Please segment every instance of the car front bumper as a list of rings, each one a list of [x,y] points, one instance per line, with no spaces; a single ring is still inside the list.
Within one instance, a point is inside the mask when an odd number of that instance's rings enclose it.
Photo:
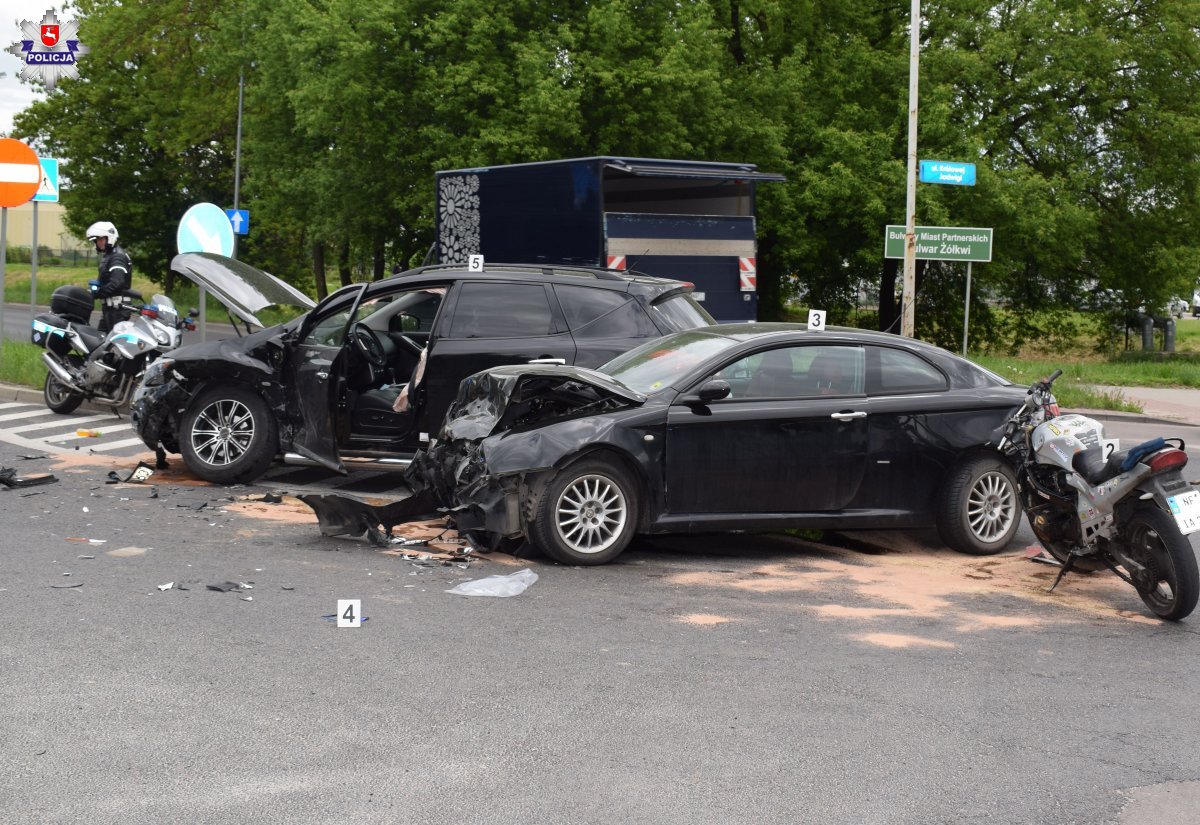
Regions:
[[[130,410],[130,422],[138,436],[152,450],[160,445],[171,452],[178,452],[178,424],[191,396],[178,381],[170,380],[163,384],[150,387],[143,385],[136,389]]]

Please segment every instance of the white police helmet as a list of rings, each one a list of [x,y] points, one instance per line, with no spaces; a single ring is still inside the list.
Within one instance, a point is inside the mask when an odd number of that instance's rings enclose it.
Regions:
[[[111,222],[103,221],[94,223],[87,228],[86,235],[87,239],[93,242],[101,237],[107,238],[110,246],[115,244],[118,239],[118,232],[115,226]]]

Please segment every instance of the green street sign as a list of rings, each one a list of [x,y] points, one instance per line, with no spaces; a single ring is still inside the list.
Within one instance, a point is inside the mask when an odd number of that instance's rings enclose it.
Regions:
[[[916,231],[916,259],[960,261],[989,262],[992,257],[993,228],[934,227],[917,226]],[[903,259],[905,248],[905,226],[887,225],[885,237],[885,258]]]

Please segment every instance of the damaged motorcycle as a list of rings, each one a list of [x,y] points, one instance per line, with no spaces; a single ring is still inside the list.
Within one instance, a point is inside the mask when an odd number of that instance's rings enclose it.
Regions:
[[[1192,612],[1200,595],[1200,574],[1188,535],[1200,530],[1200,489],[1194,489],[1181,475],[1188,458],[1181,438],[1156,438],[1124,451],[1107,452],[1102,423],[1079,414],[1061,414],[1051,387],[1062,371],[1057,369],[1049,378],[1031,384],[1024,403],[1009,420],[997,447],[1013,461],[1017,471],[1018,489],[1032,529],[1043,546],[1062,565],[1051,592],[1070,570],[1109,570],[1134,587],[1147,607],[1162,620],[1181,620]]]
[[[51,312],[37,315],[32,322],[31,341],[45,348],[42,358],[49,371],[44,384],[43,396],[47,407],[55,413],[69,414],[86,399],[118,407],[127,405],[147,365],[163,353],[179,346],[184,329],[194,330],[194,310],[181,317],[173,302],[164,295],[154,295],[149,304],[141,304],[141,293],[129,289],[121,294],[127,320],[121,321],[106,335],[90,325],[94,299],[88,290],[72,285],[57,288],[51,298]]]

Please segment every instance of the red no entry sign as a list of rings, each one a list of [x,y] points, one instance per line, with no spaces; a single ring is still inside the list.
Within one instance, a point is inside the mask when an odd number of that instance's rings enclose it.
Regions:
[[[42,173],[41,166],[34,150],[21,141],[3,137],[0,141],[0,207],[15,207],[30,201],[39,189]]]

